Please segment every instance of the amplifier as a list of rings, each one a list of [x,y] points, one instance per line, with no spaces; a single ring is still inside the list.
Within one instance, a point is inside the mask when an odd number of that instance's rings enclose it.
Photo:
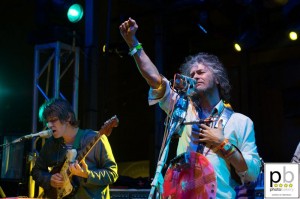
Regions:
[[[150,189],[110,189],[110,193],[111,199],[144,199],[149,197]]]

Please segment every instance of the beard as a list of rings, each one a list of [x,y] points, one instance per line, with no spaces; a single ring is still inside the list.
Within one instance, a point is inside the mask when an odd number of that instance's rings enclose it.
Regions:
[[[203,85],[196,87],[194,95],[192,97],[193,100],[200,101],[201,99],[211,95],[215,92],[215,88],[216,89],[218,90],[217,85],[212,83],[212,84],[207,85]]]

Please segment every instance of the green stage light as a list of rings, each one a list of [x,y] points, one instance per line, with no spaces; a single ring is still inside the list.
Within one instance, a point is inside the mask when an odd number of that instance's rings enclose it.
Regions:
[[[70,22],[75,23],[76,23],[82,19],[84,11],[83,12],[83,7],[79,4],[74,4],[70,6],[67,12],[67,17]]]

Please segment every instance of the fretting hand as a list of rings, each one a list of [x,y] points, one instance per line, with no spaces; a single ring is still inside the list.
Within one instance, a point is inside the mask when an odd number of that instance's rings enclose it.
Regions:
[[[77,160],[76,161],[75,163],[70,164],[69,169],[70,172],[74,175],[79,176],[84,178],[88,178],[88,174],[89,172],[87,164],[86,165],[84,158],[81,163],[81,167]]]

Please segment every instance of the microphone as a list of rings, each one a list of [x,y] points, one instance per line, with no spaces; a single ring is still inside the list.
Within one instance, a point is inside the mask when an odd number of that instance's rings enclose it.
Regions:
[[[184,92],[189,96],[192,96],[195,92],[196,85],[197,81],[194,79],[180,74],[176,74],[175,78],[174,87],[178,90]]]
[[[46,129],[48,130],[41,131],[37,133],[27,135],[23,136],[22,137],[17,139],[12,142],[13,143],[15,143],[23,141],[27,139],[31,139],[35,137],[48,138],[52,136],[53,131],[50,129]]]

